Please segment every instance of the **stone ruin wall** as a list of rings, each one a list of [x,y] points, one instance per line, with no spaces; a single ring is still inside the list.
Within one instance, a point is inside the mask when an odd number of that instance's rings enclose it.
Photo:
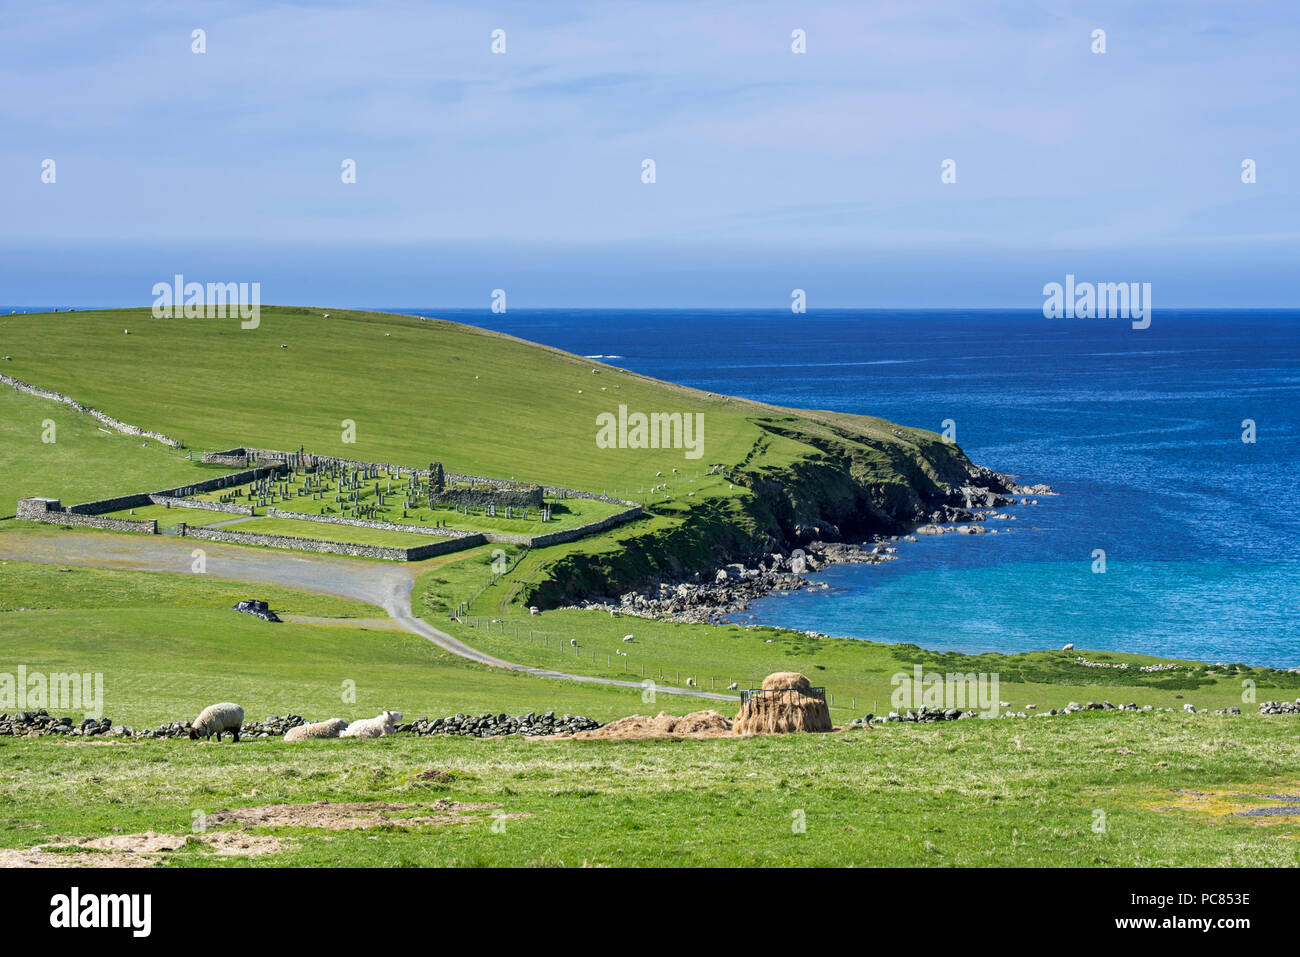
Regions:
[[[33,521],[67,526],[96,528],[119,532],[141,534],[157,534],[157,521],[110,518],[101,516],[80,514],[62,510],[60,501],[56,499],[25,498],[19,500],[15,517],[19,520]]]

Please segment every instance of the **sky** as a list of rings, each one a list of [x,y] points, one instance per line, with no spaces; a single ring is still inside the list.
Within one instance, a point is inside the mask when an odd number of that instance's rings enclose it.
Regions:
[[[261,302],[363,307],[488,307],[493,289],[505,289],[511,307],[787,307],[796,287],[816,307],[1040,307],[1043,284],[1064,279],[1149,282],[1159,306],[1300,306],[1300,5],[1293,2],[783,2],[301,2],[6,2],[0,38],[0,305],[147,306],[157,281],[261,282]],[[1255,161],[1256,182],[1242,183],[1244,160]],[[955,182],[942,182],[944,160],[955,161]],[[806,53],[792,52],[794,30],[806,36]],[[1096,29],[1105,30],[1105,53],[1093,53]],[[655,161],[655,182],[643,182],[644,160]],[[343,182],[344,161],[355,161],[355,183]],[[492,52],[496,30],[504,31],[505,53]]]

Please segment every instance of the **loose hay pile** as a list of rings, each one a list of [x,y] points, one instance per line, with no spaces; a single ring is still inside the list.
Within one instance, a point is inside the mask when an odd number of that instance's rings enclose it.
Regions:
[[[788,672],[770,674],[764,679],[761,691],[751,692],[744,698],[734,723],[734,731],[738,734],[779,734],[797,731],[826,732],[834,730],[824,697],[807,693],[812,687],[809,681],[803,674]]]
[[[726,717],[715,711],[705,710],[681,716],[670,715],[663,712],[656,716],[634,715],[612,721],[597,729],[575,733],[572,737],[581,739],[633,740],[668,737],[693,737],[697,738],[726,736],[732,734],[732,724]]]

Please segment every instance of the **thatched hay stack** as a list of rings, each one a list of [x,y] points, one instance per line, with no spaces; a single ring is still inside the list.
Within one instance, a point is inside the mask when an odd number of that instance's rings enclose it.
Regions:
[[[806,689],[811,687],[811,683],[802,673],[788,672],[779,672],[768,675],[763,681],[761,686],[763,690],[773,690]]]
[[[783,672],[769,675],[763,680],[762,688],[765,693],[756,693],[743,702],[734,722],[734,732],[741,734],[777,734],[798,731],[832,731],[833,727],[826,702],[821,698],[801,693],[812,686],[809,680],[800,673]]]

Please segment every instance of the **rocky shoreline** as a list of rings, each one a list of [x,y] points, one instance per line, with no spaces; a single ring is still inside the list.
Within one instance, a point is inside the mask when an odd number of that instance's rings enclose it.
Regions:
[[[828,589],[829,585],[809,579],[808,574],[836,564],[878,564],[899,559],[899,542],[919,542],[919,535],[964,534],[998,534],[1000,530],[989,523],[1017,521],[1017,517],[999,509],[1038,505],[1038,497],[1058,494],[1047,484],[1019,485],[1009,476],[984,470],[979,474],[988,485],[968,485],[947,491],[946,500],[927,514],[923,523],[902,534],[878,534],[856,543],[807,536],[840,533],[833,525],[795,526],[795,540],[807,540],[802,546],[774,551],[751,560],[726,564],[711,575],[696,573],[685,579],[564,606],[568,609],[605,611],[614,615],[628,615],[683,623],[718,624],[745,610],[753,601],[772,593],[786,593],[809,588]],[[811,631],[810,636],[827,637]]]

